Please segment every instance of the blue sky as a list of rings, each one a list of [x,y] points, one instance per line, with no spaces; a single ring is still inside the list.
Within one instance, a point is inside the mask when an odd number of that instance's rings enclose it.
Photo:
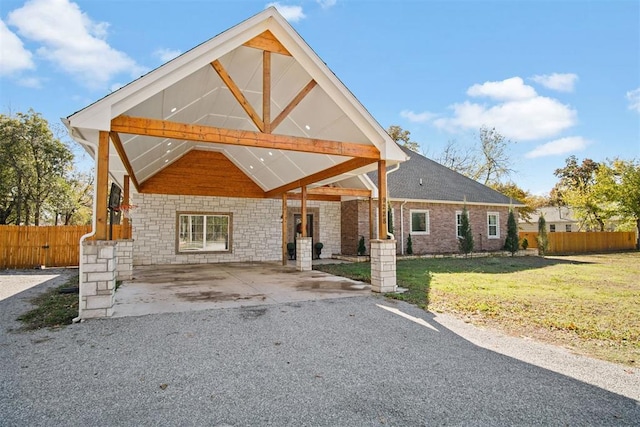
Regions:
[[[278,9],[385,129],[393,123],[407,129],[429,157],[437,157],[450,139],[465,147],[474,146],[481,125],[493,127],[514,143],[510,147],[514,182],[535,194],[546,194],[558,179],[553,174],[569,155],[601,161],[609,158],[640,159],[640,1],[396,1],[294,0],[277,3]],[[0,111],[6,114],[32,108],[54,123],[183,52],[203,42],[273,4],[265,1],[88,0],[2,0],[0,7]]]

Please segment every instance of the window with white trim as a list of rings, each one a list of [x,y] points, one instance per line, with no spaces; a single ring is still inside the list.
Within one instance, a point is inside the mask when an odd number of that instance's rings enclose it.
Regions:
[[[499,213],[495,212],[489,212],[487,215],[487,221],[488,229],[487,234],[489,239],[496,239],[500,238],[499,217]]]
[[[571,224],[566,224],[565,227],[565,231],[568,232],[572,232],[572,229]]]
[[[462,211],[456,211],[456,234],[457,238],[462,238]]]
[[[231,252],[231,226],[232,214],[228,213],[178,213],[178,221],[177,252],[181,253],[200,252]]]
[[[550,231],[551,232],[556,232],[556,226],[555,224],[551,224],[549,225]]]
[[[410,210],[410,226],[411,234],[420,235],[430,234],[430,229],[429,210]]]

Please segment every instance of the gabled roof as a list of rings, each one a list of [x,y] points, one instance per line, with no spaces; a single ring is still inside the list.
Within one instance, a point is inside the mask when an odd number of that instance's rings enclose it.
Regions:
[[[537,209],[531,213],[527,221],[521,220],[519,222],[537,223],[541,214],[544,215],[545,221],[548,223],[576,223],[580,222],[575,217],[573,209],[569,207],[563,206],[555,207],[551,206],[549,207],[542,207]]]
[[[389,198],[393,199],[438,202],[445,202],[513,206],[523,206],[520,202],[512,199],[484,185],[404,147],[399,147],[411,158],[401,164],[399,169],[388,174],[387,183]],[[366,174],[373,182],[377,182],[377,171]]]
[[[359,157],[351,148],[379,153],[379,158],[391,164],[404,161],[405,155],[377,122],[279,13],[271,7],[205,42],[63,120],[75,140],[97,142],[99,131],[111,131],[110,174],[120,184],[125,174],[133,175],[133,182],[144,189],[144,183],[191,151],[213,151],[221,153],[265,192],[275,189]],[[339,175],[321,179],[312,185],[323,185],[363,173],[375,168],[375,161]],[[252,145],[251,141],[265,136],[278,141],[273,148]],[[143,125],[156,128],[154,134],[132,134]],[[307,144],[304,150],[286,148],[291,139],[298,144]],[[188,125],[167,131],[166,123]],[[219,140],[211,140],[211,129],[216,129]],[[197,140],[197,136],[208,132],[208,141]],[[186,130],[191,132],[191,139],[179,136]],[[237,144],[239,137],[248,143]],[[333,146],[333,151],[320,149]],[[268,89],[264,82],[269,77]]]

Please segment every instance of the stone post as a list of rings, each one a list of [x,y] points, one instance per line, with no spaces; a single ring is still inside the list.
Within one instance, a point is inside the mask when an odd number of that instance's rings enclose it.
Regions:
[[[296,267],[298,271],[312,271],[312,237],[298,237],[296,241]]]
[[[133,240],[128,239],[117,240],[116,251],[116,281],[127,280],[131,280],[133,276],[132,269],[133,271]]]
[[[396,240],[372,240],[370,256],[371,260],[371,277],[372,291],[383,293],[394,292],[397,290],[396,279]]]
[[[116,249],[117,241],[83,241],[83,255],[81,259],[79,293],[79,318],[83,319],[103,317],[108,317],[112,315],[114,302],[116,279]]]

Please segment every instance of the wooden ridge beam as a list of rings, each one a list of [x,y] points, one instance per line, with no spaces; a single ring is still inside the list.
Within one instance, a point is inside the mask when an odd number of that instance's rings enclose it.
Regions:
[[[257,113],[248,101],[240,89],[236,84],[220,62],[219,60],[214,60],[211,65],[215,70],[244,110],[248,115],[256,126],[261,132],[264,132],[264,123]]]
[[[281,112],[271,123],[270,127],[273,132],[278,126],[290,113],[307,95],[317,84],[316,80],[311,80],[293,99]]]
[[[344,196],[367,197],[367,198],[371,197],[371,190],[365,189],[348,188],[332,187],[316,187],[314,188],[310,188],[306,191],[310,195],[323,195]]]
[[[198,125],[173,122],[154,119],[123,116],[119,116],[111,120],[111,130],[115,132],[192,141],[204,143],[215,143],[314,153],[364,158],[378,161],[380,157],[380,152],[375,146],[356,143],[341,142],[271,134],[249,131],[227,129]]]
[[[243,45],[246,46],[284,55],[291,56],[291,54],[270,31],[267,30],[250,40],[244,43]]]
[[[354,158],[326,169],[300,179],[265,192],[265,197],[270,198],[281,194],[322,180],[331,178],[336,176],[370,164],[376,161],[376,160],[368,158]]]
[[[140,186],[129,160],[120,138],[117,132],[111,131],[109,135],[124,166],[129,176],[135,187],[137,192],[140,193]]]

